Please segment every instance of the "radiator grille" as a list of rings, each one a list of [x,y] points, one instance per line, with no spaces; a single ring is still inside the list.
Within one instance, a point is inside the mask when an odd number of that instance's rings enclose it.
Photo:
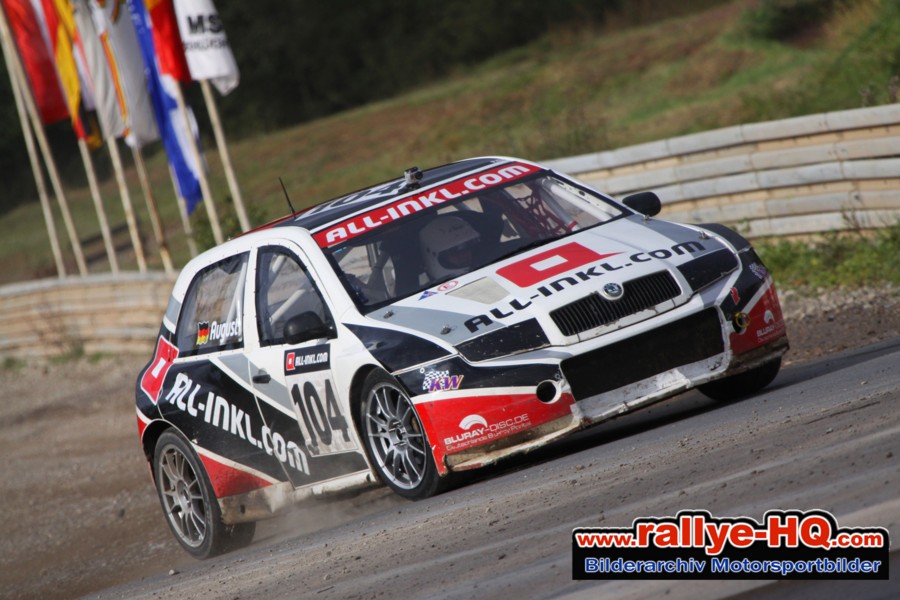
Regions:
[[[716,309],[711,308],[659,328],[563,361],[561,367],[576,399],[580,400],[596,394],[604,393],[680,366],[706,359],[724,351],[724,338]]]
[[[668,271],[661,271],[623,283],[624,294],[619,300],[608,300],[595,293],[552,311],[550,315],[554,322],[564,335],[571,336],[604,325],[654,306],[678,296],[681,292],[680,287]]]

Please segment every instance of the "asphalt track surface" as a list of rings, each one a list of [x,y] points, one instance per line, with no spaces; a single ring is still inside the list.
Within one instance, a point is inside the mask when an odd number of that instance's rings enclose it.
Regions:
[[[494,469],[441,496],[414,503],[396,499],[380,489],[341,503],[371,502],[372,511],[333,527],[299,534],[291,526],[291,515],[261,524],[254,544],[245,550],[90,595],[101,598],[517,598],[807,598],[900,598],[900,566],[896,543],[900,538],[900,338],[784,369],[772,385],[755,397],[719,405],[692,391],[639,413],[602,425]],[[580,526],[629,526],[636,517],[673,515],[683,509],[707,509],[715,517],[748,516],[758,520],[769,509],[823,509],[834,513],[840,526],[884,526],[892,536],[891,581],[573,581],[571,577],[571,530]]]

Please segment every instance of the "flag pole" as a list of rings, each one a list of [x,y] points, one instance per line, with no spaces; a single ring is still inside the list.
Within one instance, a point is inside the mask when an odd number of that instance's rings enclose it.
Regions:
[[[19,88],[26,107],[31,119],[33,129],[46,166],[51,183],[62,213],[64,223],[69,236],[79,273],[83,276],[87,274],[87,269],[80,241],[68,205],[61,183],[38,112],[17,53],[11,56],[11,63],[12,69],[20,83]],[[4,32],[4,37],[11,42],[11,36],[4,13],[0,25]]]
[[[110,135],[107,139],[107,143],[112,161],[116,180],[118,185],[122,203],[130,235],[134,249],[139,271],[144,273],[148,270],[130,195],[124,175],[124,170],[122,165],[121,156],[118,149],[116,137]]]
[[[59,278],[63,278],[67,275],[61,251],[55,224],[46,187],[36,149],[33,135],[23,103],[20,83],[12,64],[14,50],[2,5],[0,8],[0,40],[16,106],[30,163],[34,176],[39,198],[49,237],[51,248]]]
[[[251,227],[245,208],[239,186],[234,173],[224,133],[215,100],[210,88],[208,80],[202,79],[200,83],[209,116],[229,187],[242,231],[249,231]]]
[[[214,238],[217,244],[223,243],[224,238],[215,205],[212,196],[197,142],[193,134],[194,129],[188,114],[180,83],[176,83],[173,90],[178,107],[186,126],[186,130],[190,148],[195,162],[198,166],[198,177],[205,207],[208,214]]]
[[[136,145],[131,145],[132,154],[151,221],[152,230],[159,249],[164,268],[166,273],[170,274],[174,272],[174,268],[162,226],[155,198],[150,187],[146,169],[140,148]]]
[[[187,239],[188,247],[192,258],[198,256],[198,249],[194,235],[187,212],[186,202],[180,193],[176,177],[170,164],[169,171],[175,192],[176,200],[179,210],[179,214],[181,218],[185,235]]]
[[[84,139],[78,138],[78,144],[87,177],[90,190],[97,214],[100,226],[106,252],[112,273],[119,273],[119,266],[112,241],[112,237],[104,207],[100,194],[95,171],[87,144]]]

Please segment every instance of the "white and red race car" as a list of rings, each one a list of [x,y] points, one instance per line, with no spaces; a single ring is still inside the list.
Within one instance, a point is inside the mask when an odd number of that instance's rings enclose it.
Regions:
[[[773,280],[747,240],[723,225],[681,225],[651,218],[661,209],[656,194],[645,192],[616,201],[567,176],[520,159],[487,156],[425,170],[410,169],[400,178],[315,206],[227,242],[198,256],[183,269],[169,300],[153,358],[137,378],[136,395],[139,434],[170,527],[187,552],[204,558],[250,542],[257,521],[307,497],[381,483],[407,498],[424,498],[441,490],[451,472],[477,468],[695,387],[717,400],[751,394],[773,381],[788,343]]]

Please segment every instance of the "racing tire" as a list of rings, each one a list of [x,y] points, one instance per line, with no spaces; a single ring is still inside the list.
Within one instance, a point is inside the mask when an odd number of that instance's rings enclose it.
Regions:
[[[358,408],[358,423],[369,460],[381,480],[397,494],[408,499],[425,499],[443,490],[445,483],[438,474],[428,440],[413,403],[404,389],[385,372],[376,370],[370,373],[364,382]]]
[[[729,401],[747,397],[763,389],[775,379],[781,367],[781,357],[741,373],[700,385],[697,387],[703,394],[716,401]]]
[[[188,553],[199,559],[205,559],[249,545],[255,532],[256,522],[250,522],[228,525],[223,522],[219,505],[208,476],[199,458],[187,440],[175,430],[169,429],[161,435],[155,447],[153,461],[154,482],[166,521],[175,538]]]

